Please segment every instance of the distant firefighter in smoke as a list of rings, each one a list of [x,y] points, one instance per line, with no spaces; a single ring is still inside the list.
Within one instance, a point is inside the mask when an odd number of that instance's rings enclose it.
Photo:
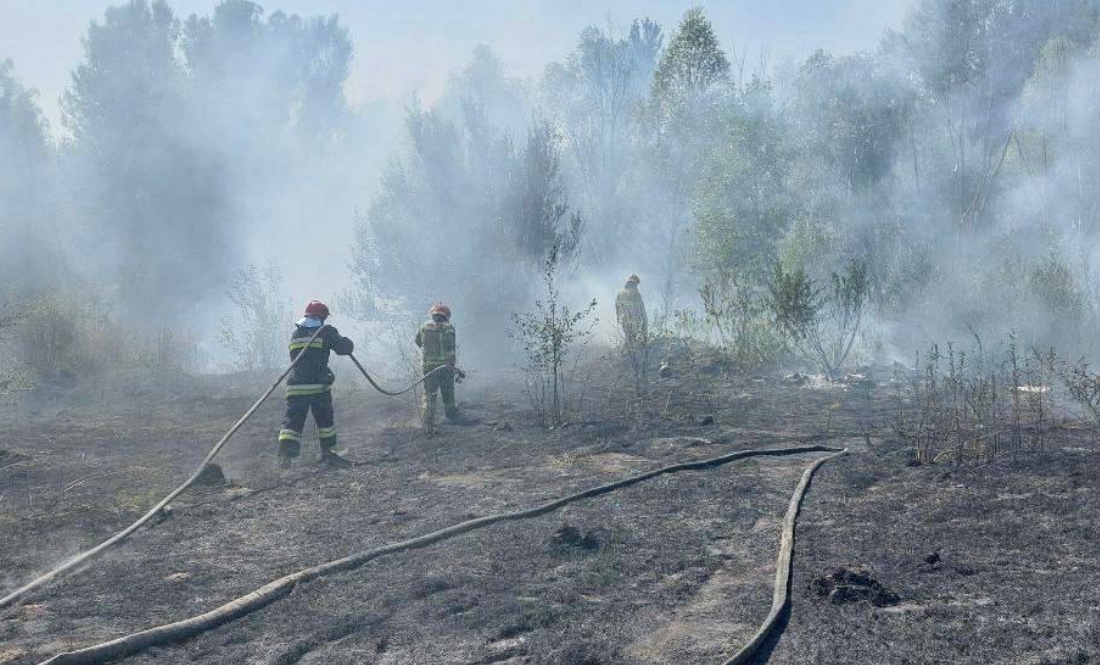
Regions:
[[[330,314],[329,308],[322,302],[313,299],[306,307],[303,318],[298,321],[289,346],[292,361],[301,354],[305,354],[294,367],[287,380],[286,408],[282,426],[278,436],[280,467],[289,468],[292,460],[299,456],[301,439],[307,415],[311,410],[318,429],[322,463],[340,469],[352,465],[334,451],[337,441],[331,390],[335,377],[328,365],[331,351],[341,356],[351,354],[354,346],[351,339],[341,336],[336,328],[324,323]]]
[[[644,346],[647,335],[647,316],[644,301],[638,287],[640,279],[637,275],[633,274],[627,278],[625,286],[618,294],[616,298],[616,316],[623,335],[624,350],[631,352]]]
[[[463,373],[456,366],[456,331],[451,322],[451,308],[441,303],[437,303],[428,311],[431,319],[420,327],[415,337],[415,343],[421,350],[423,371],[426,378],[424,385],[422,412],[426,424],[429,428],[433,425],[437,393],[441,394],[446,418],[453,422],[458,421],[458,412],[455,401],[454,385],[457,379],[462,379]]]

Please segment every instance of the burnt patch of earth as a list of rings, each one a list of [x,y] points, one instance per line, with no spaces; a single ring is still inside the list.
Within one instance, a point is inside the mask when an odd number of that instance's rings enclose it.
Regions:
[[[900,600],[899,595],[880,582],[865,568],[856,566],[850,567],[840,566],[814,579],[810,585],[813,592],[818,596],[838,605],[867,602],[876,607],[886,607],[898,604]]]
[[[858,392],[833,383],[793,390],[776,376],[699,375],[684,368],[640,395],[615,377],[629,374],[600,364],[571,426],[546,429],[522,398],[523,385],[511,375],[461,389],[460,404],[474,405],[485,427],[440,427],[435,438],[423,436],[416,400],[391,400],[340,383],[338,423],[350,456],[373,461],[338,474],[307,462],[280,472],[271,443],[283,406],[271,399],[218,457],[228,485],[192,488],[176,502],[174,518],[145,528],[90,569],[44,588],[25,604],[0,611],[0,664],[33,665],[59,653],[204,612],[295,570],[453,525],[473,517],[516,511],[647,470],[739,450],[817,443],[851,448],[816,474],[799,516],[790,620],[768,650],[768,665],[919,665],[1080,665],[1099,661],[1100,543],[1100,452],[1093,429],[1053,428],[1044,434],[1048,453],[974,464],[906,466],[912,450],[895,439],[889,423],[899,397],[889,385]],[[780,525],[794,487],[813,454],[745,460],[721,467],[662,476],[537,518],[500,524],[300,586],[293,594],[246,618],[127,659],[127,665],[240,662],[345,665],[368,663],[591,665],[720,662],[748,640],[770,608]],[[0,587],[5,590],[129,525],[192,473],[208,450],[266,385],[217,388],[216,401],[188,401],[186,385],[137,409],[113,400],[72,405],[45,418],[20,413],[4,423],[10,453],[0,464]],[[859,563],[904,600],[890,607],[875,607],[866,585],[841,574],[836,606],[816,594],[810,583],[840,564]],[[714,414],[716,426],[700,430],[699,415]],[[305,458],[315,460],[315,434],[311,432]]]
[[[569,525],[563,525],[552,535],[551,540],[552,545],[557,548],[578,550],[585,551],[597,551],[601,546],[601,540],[592,532],[583,532],[575,526]]]

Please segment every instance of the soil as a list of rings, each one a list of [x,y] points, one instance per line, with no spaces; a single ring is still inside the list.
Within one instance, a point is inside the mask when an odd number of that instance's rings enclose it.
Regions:
[[[898,400],[888,376],[846,384],[713,374],[655,378],[643,400],[613,380],[622,369],[607,361],[590,372],[581,406],[566,425],[549,429],[537,421],[513,374],[472,374],[459,391],[467,426],[441,424],[430,438],[417,425],[414,403],[346,386],[335,395],[340,446],[357,466],[337,471],[317,464],[316,434],[308,429],[301,462],[287,471],[276,465],[274,438],[282,408],[277,399],[264,406],[218,458],[219,470],[177,499],[165,517],[91,565],[0,612],[0,665],[21,665],[211,609],[292,571],[480,516],[525,508],[575,491],[661,466],[743,449],[817,443],[848,447],[853,452],[821,467],[799,517],[790,615],[760,663],[943,663],[1065,665],[1100,661],[1100,556],[1097,551],[1100,467],[1094,431],[1065,426],[1050,434],[1046,454],[971,466],[910,466],[908,451],[892,438],[888,416]],[[746,459],[717,469],[666,475],[538,518],[496,525],[409,554],[384,557],[355,570],[305,584],[265,609],[194,638],[126,659],[131,663],[299,663],[611,665],[617,663],[722,662],[748,639],[769,610],[781,519],[799,476],[815,455]],[[130,391],[117,399],[57,397],[4,413],[0,451],[0,589],[7,591],[127,525],[190,474],[209,448],[256,397],[238,383],[195,380],[173,390]]]

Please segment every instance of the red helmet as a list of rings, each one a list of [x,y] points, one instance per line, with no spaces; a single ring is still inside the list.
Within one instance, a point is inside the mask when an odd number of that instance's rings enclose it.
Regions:
[[[307,305],[305,309],[305,316],[312,317],[326,318],[330,315],[330,311],[327,305],[318,300],[311,300]]]
[[[452,313],[450,308],[442,303],[440,302],[433,305],[429,311],[430,316],[440,315],[449,320]]]

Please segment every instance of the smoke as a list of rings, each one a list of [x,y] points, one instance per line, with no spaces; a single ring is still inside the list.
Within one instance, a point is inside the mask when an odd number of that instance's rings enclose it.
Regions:
[[[225,290],[249,265],[276,266],[284,292],[278,298],[297,304],[315,296],[336,305],[338,325],[362,332],[395,321],[415,320],[437,299],[453,304],[466,344],[486,362],[506,360],[510,316],[537,299],[542,258],[555,243],[567,249],[564,292],[577,303],[596,297],[609,333],[614,295],[626,274],[639,273],[652,310],[699,309],[698,289],[708,277],[732,274],[763,293],[773,264],[803,268],[820,281],[856,257],[869,263],[876,325],[899,354],[938,338],[1020,330],[1028,342],[1091,352],[1076,341],[1097,318],[1095,255],[1098,203],[1087,185],[1097,176],[1096,8],[1091,0],[1024,5],[1004,0],[877,2],[818,3],[812,13],[780,3],[763,12],[748,5],[697,12],[643,0],[626,16],[609,16],[603,8],[489,3],[473,26],[411,57],[428,40],[408,27],[412,11],[325,2],[296,13],[236,0],[216,4],[135,0],[96,11],[72,63],[55,127],[46,123],[38,100],[8,64],[0,70],[0,209],[7,238],[0,273],[20,278],[31,292],[89,282],[114,314],[143,329],[190,328],[209,346],[233,311]],[[425,31],[453,25],[454,8],[426,8]],[[818,36],[796,42],[790,35],[800,20],[822,22]],[[532,38],[533,25],[550,26],[540,41]]]

